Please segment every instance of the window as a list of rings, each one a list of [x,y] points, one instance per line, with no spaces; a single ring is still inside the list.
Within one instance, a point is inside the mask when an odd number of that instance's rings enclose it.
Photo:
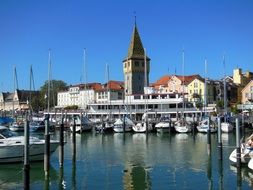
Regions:
[[[196,82],[194,82],[194,88],[198,88],[198,83]]]
[[[250,92],[253,93],[253,86],[250,87]]]
[[[139,62],[137,61],[135,61],[135,66],[138,67],[139,67]]]

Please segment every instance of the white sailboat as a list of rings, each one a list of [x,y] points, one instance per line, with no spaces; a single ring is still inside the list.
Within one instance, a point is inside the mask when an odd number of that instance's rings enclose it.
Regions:
[[[162,133],[171,132],[174,128],[173,124],[172,123],[171,118],[168,117],[170,116],[162,116],[160,119],[160,120],[155,126],[156,131],[160,133]]]
[[[144,96],[145,98],[145,110],[146,110],[142,117],[142,121],[133,126],[133,131],[137,133],[142,133],[148,131],[146,130],[151,131],[153,130],[152,124],[148,122],[148,118],[147,103],[148,99],[145,94]],[[145,70],[144,75],[144,94],[146,93],[145,90],[145,89],[148,85],[147,84],[147,66],[146,57],[147,59],[146,54],[146,50],[144,47],[144,72]]]
[[[89,119],[86,115],[84,116],[83,117],[81,113],[81,116],[76,117],[75,124],[75,132],[81,133],[84,132],[91,131],[93,126],[93,122],[89,120]],[[73,119],[70,123],[70,129],[73,133],[74,129],[74,121]]]
[[[205,75],[204,92],[204,118],[199,122],[197,127],[196,127],[198,131],[198,132],[207,133],[209,129],[211,133],[217,132],[217,128],[214,122],[209,119],[209,117],[206,117],[206,113],[207,97],[207,92],[206,75],[207,65],[207,61],[205,58]]]
[[[124,132],[128,132],[132,131],[133,126],[135,125],[132,120],[128,118],[128,117],[124,115],[123,118],[118,118],[115,122],[113,128],[114,132],[120,133]]]
[[[107,109],[106,107],[108,114],[104,121],[102,116],[102,122],[95,127],[95,129],[97,132],[104,133],[108,133],[113,132],[113,123],[114,123],[112,119],[111,112],[110,107],[111,109],[111,99],[110,95],[111,96],[109,80],[109,66],[110,65],[106,64],[106,72],[107,84],[106,88],[107,98],[107,102],[109,102],[109,105],[107,105]]]
[[[184,72],[184,50],[182,53],[182,61],[183,65],[182,63],[183,77],[183,84],[182,82],[183,90],[182,94],[183,98],[183,109],[181,115],[181,119],[175,122],[175,126],[174,127],[177,132],[182,133],[187,133],[192,131],[192,127],[190,123],[186,121],[185,117],[184,116],[185,103],[184,96],[185,90],[184,92],[185,86],[184,82],[185,83],[184,79],[185,81]]]
[[[14,67],[14,72],[13,74],[14,84],[12,104],[12,118],[14,119],[12,123],[11,123],[9,127],[11,131],[20,132],[24,131],[24,124],[23,120],[19,120],[15,119],[15,106],[14,108],[15,100],[15,95],[16,91],[18,94],[18,86],[17,73],[15,65]]]
[[[227,133],[232,132],[234,127],[233,126],[233,125],[226,120],[228,119],[227,116],[228,116],[227,109],[227,95],[226,80],[226,75],[224,74],[224,82],[223,80],[224,88],[224,122],[221,123],[221,131]],[[223,57],[224,72],[225,72],[225,57]]]
[[[137,133],[143,133],[147,131],[148,129],[148,131],[152,131],[153,129],[152,124],[148,122],[148,117],[147,112],[143,114],[142,118],[142,122],[138,123],[137,124],[133,126],[133,131]]]

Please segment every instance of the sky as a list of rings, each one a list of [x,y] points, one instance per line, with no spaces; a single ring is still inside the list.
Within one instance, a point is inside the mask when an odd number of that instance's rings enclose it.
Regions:
[[[137,26],[144,48],[151,59],[150,82],[154,82],[164,75],[183,74],[187,75],[198,74],[213,79],[219,79],[225,75],[232,75],[234,68],[242,68],[243,72],[253,70],[253,0],[155,0],[129,0],[125,1],[113,0],[36,0],[0,0],[0,91],[14,91],[13,69],[15,65],[17,72],[18,85],[19,89],[29,89],[29,69],[32,64],[35,86],[36,91],[40,88],[48,78],[48,59],[49,49],[51,49],[52,79],[65,81],[68,85],[78,84],[84,82],[95,82],[106,83],[106,64],[109,64],[109,80],[124,81],[122,60],[126,57],[136,17]],[[184,70],[182,66],[182,52],[183,48],[185,52]],[[87,80],[84,80],[84,61],[86,65],[86,74]],[[86,62],[83,53],[84,47],[86,51]],[[207,59],[207,68],[206,73],[204,63]],[[223,55],[225,55],[225,68],[223,64]]]

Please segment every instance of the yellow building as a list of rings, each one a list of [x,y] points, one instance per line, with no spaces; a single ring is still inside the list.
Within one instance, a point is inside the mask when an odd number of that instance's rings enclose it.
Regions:
[[[214,101],[214,86],[212,82],[213,81],[207,80],[206,83],[206,96],[205,95],[205,79],[204,79],[200,77],[197,77],[195,78],[187,84],[188,94],[188,101],[197,103],[203,103],[203,105],[206,101],[206,104],[215,102]],[[206,98],[205,100],[205,96]]]

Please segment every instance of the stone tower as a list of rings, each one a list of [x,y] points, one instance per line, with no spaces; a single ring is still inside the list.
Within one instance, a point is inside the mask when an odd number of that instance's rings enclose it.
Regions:
[[[135,94],[143,94],[144,92],[144,85],[148,86],[149,84],[150,59],[145,54],[145,53],[141,40],[140,36],[137,29],[136,23],[135,23],[129,48],[127,57],[123,61],[124,81],[125,93],[126,95]],[[146,67],[145,66],[145,55],[146,57]],[[146,71],[145,73],[145,67]],[[145,76],[146,73],[146,78]]]

